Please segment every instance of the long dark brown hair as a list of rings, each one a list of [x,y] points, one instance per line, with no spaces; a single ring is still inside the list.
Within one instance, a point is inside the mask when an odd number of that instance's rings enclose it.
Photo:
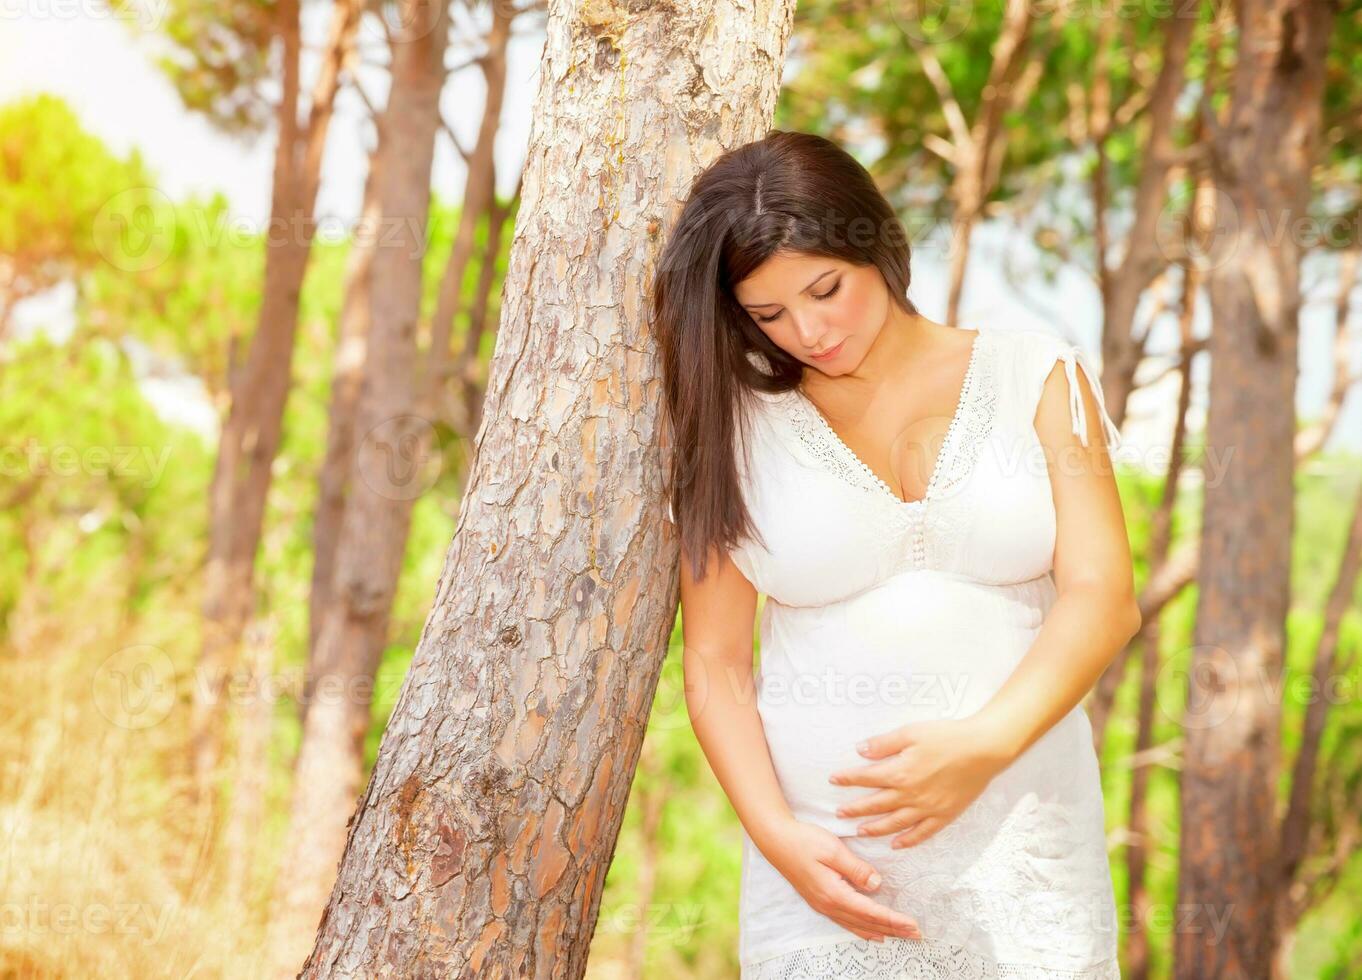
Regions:
[[[665,404],[664,424],[670,428],[669,492],[683,548],[698,576],[703,579],[711,547],[726,552],[746,535],[760,540],[741,492],[737,452],[751,448],[740,437],[753,410],[753,391],[780,392],[794,388],[802,378],[803,363],[772,343],[737,301],[732,289],[778,251],[839,258],[857,266],[877,265],[895,302],[910,315],[918,311],[906,295],[910,282],[910,250],[905,229],[865,168],[837,144],[814,134],[774,130],[763,138],[724,153],[697,177],[660,257],[651,292],[654,329],[660,351]]]

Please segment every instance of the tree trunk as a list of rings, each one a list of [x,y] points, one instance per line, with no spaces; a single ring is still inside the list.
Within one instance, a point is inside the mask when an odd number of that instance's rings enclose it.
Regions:
[[[310,631],[309,660],[299,718],[305,723],[307,705],[312,700],[315,675],[312,660],[332,594],[336,555],[350,472],[353,466],[355,418],[368,345],[369,287],[376,236],[369,234],[353,245],[329,417],[327,454],[319,480],[320,495],[314,534],[315,553],[310,595]],[[446,377],[447,351],[452,324],[459,310],[460,289],[473,248],[476,223],[485,212],[495,221],[493,150],[502,110],[506,73],[506,52],[514,11],[494,4],[486,52],[480,59],[488,87],[479,139],[470,158],[457,232],[453,241],[432,324],[430,351],[422,384],[429,403],[419,412],[431,420],[440,416],[434,398]],[[365,220],[378,224],[378,203],[374,193],[377,155],[373,157],[366,187]],[[491,253],[493,268],[500,250]]]
[[[1301,244],[1296,223],[1307,217],[1311,174],[1319,133],[1325,57],[1334,10],[1323,0],[1242,0],[1239,11],[1239,47],[1227,124],[1213,134],[1212,168],[1225,203],[1223,250],[1212,255],[1208,281],[1213,323],[1207,445],[1229,455],[1223,478],[1205,486],[1200,588],[1189,684],[1182,790],[1178,906],[1198,916],[1174,933],[1176,976],[1269,976],[1272,957],[1280,703],[1274,697],[1281,671],[1289,588],[1294,495],[1293,482]],[[1226,927],[1222,938],[1213,926],[1212,915]]]
[[[1032,34],[1037,17],[1031,0],[1008,0],[998,40],[991,47],[992,59],[980,106],[972,124],[968,124],[936,50],[912,32],[906,33],[930,82],[937,91],[952,137],[951,157],[957,169],[949,188],[954,212],[948,280],[948,295],[944,323],[956,325],[964,291],[973,230],[982,218],[985,205],[997,185],[1006,148],[1007,129],[1004,123],[1008,111],[1026,101],[1039,76],[1038,63],[1026,60],[1037,56],[1030,50]]]
[[[1146,980],[1151,969],[1151,943],[1147,925],[1155,911],[1154,898],[1146,878],[1151,849],[1150,814],[1148,787],[1156,765],[1153,756],[1162,633],[1160,616],[1148,619],[1136,643],[1140,652],[1135,757],[1142,760],[1132,771],[1126,856],[1128,897],[1126,902],[1133,912],[1126,941],[1127,980]],[[1194,315],[1201,281],[1190,263],[1184,263],[1179,321],[1181,346],[1178,401],[1170,453],[1170,462],[1159,507],[1151,521],[1148,552],[1151,566],[1166,565],[1173,548],[1178,490],[1183,469],[1187,414],[1191,399],[1191,370],[1194,347]]]
[[[319,474],[319,492],[313,532],[314,554],[309,601],[309,657],[300,706],[300,723],[305,723],[307,707],[313,696],[313,660],[325,613],[331,601],[331,589],[347,488],[353,467],[355,429],[363,372],[368,357],[370,318],[370,294],[373,260],[383,228],[377,190],[379,154],[371,153],[362,213],[348,257],[328,416],[326,453]]]
[[[482,420],[482,407],[485,395],[485,382],[479,375],[481,364],[479,353],[489,322],[489,306],[495,282],[496,264],[501,252],[501,243],[508,221],[518,205],[520,192],[519,181],[515,192],[505,204],[494,202],[489,212],[483,260],[469,313],[468,327],[450,373],[455,382],[455,387],[440,414],[447,419],[466,444],[471,445]]]
[[[444,60],[449,34],[448,0],[405,0],[402,11],[407,32],[393,47],[390,94],[382,118],[374,189],[385,226],[372,260],[371,277],[383,288],[369,290],[369,344],[358,408],[354,462],[335,559],[336,572],[313,659],[313,699],[307,710],[295,772],[286,853],[276,885],[268,944],[272,964],[293,973],[308,951],[315,924],[328,895],[363,775],[364,740],[371,724],[372,685],[385,640],[415,499],[425,490],[431,426],[420,415],[416,386],[417,336],[435,138],[441,124],[439,99],[447,76]]]
[[[666,776],[662,764],[658,762],[656,745],[645,741],[641,750],[640,774],[648,780],[642,793],[637,786],[630,799],[635,801],[641,815],[639,830],[640,849],[637,880],[630,915],[634,925],[624,955],[623,976],[629,980],[645,980],[650,932],[649,928],[650,914],[656,891],[660,858],[664,848],[661,838],[662,821],[668,796]]]
[[[262,854],[260,829],[267,814],[266,797],[270,772],[270,750],[274,721],[274,701],[265,694],[276,666],[276,643],[274,630],[265,630],[260,620],[245,632],[243,646],[243,669],[249,671],[251,699],[237,717],[230,814],[224,834],[226,861],[225,905],[246,920],[250,911],[258,907],[254,890],[259,880],[257,872]]]
[[[198,682],[193,685],[192,758],[196,786],[201,794],[216,770],[221,751],[226,689],[230,672],[237,667],[237,648],[254,606],[253,576],[273,462],[281,440],[283,412],[288,395],[301,289],[311,250],[311,226],[322,159],[341,69],[353,44],[360,13],[360,0],[338,0],[327,49],[311,95],[309,123],[301,134],[298,123],[300,33],[298,0],[281,0],[278,11],[283,57],[282,95],[278,113],[278,135],[260,312],[245,364],[229,381],[232,399],[221,434],[210,496],[210,537],[203,597],[203,637]]]
[[[1197,19],[1182,8],[1164,21],[1163,63],[1149,98],[1147,132],[1134,199],[1130,208],[1132,225],[1125,239],[1126,248],[1118,265],[1109,271],[1105,249],[1099,253],[1099,275],[1103,293],[1102,384],[1106,406],[1117,429],[1122,426],[1136,371],[1142,356],[1142,345],[1132,334],[1137,307],[1147,288],[1170,259],[1158,238],[1160,220],[1164,213],[1169,175],[1180,156],[1176,142],[1177,102],[1185,88],[1186,64]],[[1099,209],[1108,203],[1104,200],[1097,202]]]
[[[354,418],[360,408],[360,383],[369,353],[369,291],[373,278],[373,257],[383,230],[376,190],[380,154],[369,156],[369,173],[364,182],[364,207],[346,261],[345,301],[340,308],[340,327],[336,341],[335,369],[331,377],[331,405],[327,412],[327,454],[317,478],[317,512],[312,527],[312,588],[308,595],[308,652],[315,651],[324,613],[331,600],[331,581],[335,576],[335,555],[340,536],[340,520],[345,514],[345,496],[354,459]],[[301,717],[306,717],[306,707],[312,699],[311,670],[301,699]]]
[[[1279,945],[1273,977],[1289,978],[1289,953],[1301,918],[1310,906],[1294,897],[1298,874],[1308,855],[1314,816],[1312,812],[1322,741],[1331,707],[1331,696],[1317,696],[1307,704],[1298,753],[1294,763],[1288,804],[1282,824],[1277,883],[1273,891],[1276,901],[1276,936]],[[1351,607],[1362,562],[1362,492],[1359,492],[1336,577],[1325,612],[1322,632],[1317,642],[1312,691],[1330,692],[1331,679],[1342,675],[1337,666],[1342,620]]]
[[[472,473],[431,612],[351,828],[334,889],[302,976],[581,976],[676,608],[678,567],[675,533],[666,523],[658,380],[645,317],[649,275],[664,232],[697,171],[721,151],[760,136],[769,127],[794,11],[790,0],[721,8],[710,4],[634,7],[553,0],[521,205],[504,291],[503,316]]]
[[[453,239],[431,324],[431,337],[423,384],[428,402],[425,411],[434,416],[439,395],[443,390],[452,359],[449,348],[454,322],[461,309],[465,275],[474,251],[476,227],[482,217],[491,214],[495,200],[494,148],[504,99],[506,76],[506,54],[514,11],[507,4],[493,4],[491,29],[486,40],[487,50],[480,60],[486,82],[487,93],[478,140],[467,161],[468,171],[457,230]],[[488,255],[495,262],[499,252]]]
[[[1152,569],[1165,570],[1173,559],[1174,523],[1179,488],[1184,470],[1187,433],[1187,417],[1191,401],[1191,367],[1197,348],[1194,336],[1194,322],[1197,298],[1201,287],[1201,279],[1192,263],[1184,258],[1179,313],[1180,345],[1179,392],[1166,474],[1159,507],[1152,517],[1148,548],[1148,562]],[[1153,615],[1145,615],[1142,632],[1103,673],[1086,703],[1094,736],[1094,747],[1099,759],[1103,751],[1106,730],[1133,648],[1138,644],[1153,644],[1153,657],[1157,664],[1160,639],[1158,622],[1162,607],[1161,603]],[[1142,613],[1154,590],[1159,587],[1158,576],[1151,575],[1141,594]],[[1142,669],[1141,691],[1145,683],[1152,683],[1145,665]],[[1141,919],[1132,927],[1138,930]]]

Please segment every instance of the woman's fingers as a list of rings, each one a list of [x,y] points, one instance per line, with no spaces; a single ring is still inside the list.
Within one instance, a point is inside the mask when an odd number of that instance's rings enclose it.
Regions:
[[[873,892],[880,883],[879,875],[874,865],[857,855],[842,841],[838,840],[831,854],[824,859],[824,863],[852,885],[858,888]]]
[[[883,942],[885,938],[883,934],[864,930],[857,924],[851,920],[842,919],[834,917],[830,917],[834,921],[859,937],[866,940],[876,942]]]
[[[864,821],[858,825],[858,832],[863,828],[868,835],[876,836],[910,829],[930,816],[926,811],[915,807],[903,807],[887,815],[878,815]]]
[[[816,825],[795,822],[787,834],[776,840],[770,859],[813,909],[864,940],[881,941],[887,937],[922,938],[915,920],[869,897],[880,887],[880,876],[874,865],[857,855],[842,838]]]
[[[939,830],[943,824],[938,818],[928,817],[907,828],[903,832],[893,839],[892,844],[895,848],[914,846],[923,842]]]
[[[887,788],[842,805],[837,808],[837,815],[841,817],[855,817],[890,812],[899,806],[901,791],[896,788]]]
[[[852,922],[865,931],[908,938],[920,938],[920,933],[915,922],[911,918],[856,891],[844,878],[829,888],[829,909],[823,913],[835,919],[844,919]]]
[[[831,891],[832,917],[839,917],[856,922],[866,931],[916,938],[920,936],[916,923],[909,917],[880,903],[855,889],[860,888],[873,893],[880,883],[879,875],[874,866],[854,853],[844,842],[839,841],[831,855],[825,862],[838,876]]]

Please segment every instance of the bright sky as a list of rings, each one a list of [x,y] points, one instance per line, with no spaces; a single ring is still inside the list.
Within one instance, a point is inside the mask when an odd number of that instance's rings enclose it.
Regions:
[[[0,102],[43,90],[63,96],[88,128],[119,154],[138,146],[170,197],[221,189],[239,217],[263,224],[268,213],[273,138],[244,143],[225,136],[183,108],[173,88],[151,61],[159,35],[143,21],[133,30],[95,0],[30,0],[21,9],[9,4],[0,16]],[[1096,292],[1086,275],[1071,269],[1052,285],[1027,280],[1025,301],[1004,274],[1004,264],[1026,270],[1029,244],[1012,229],[995,224],[975,232],[962,326],[1003,316],[1019,325],[1059,331],[1096,354],[1101,312]],[[370,134],[362,103],[348,92],[339,104],[328,147],[318,211],[322,217],[349,224],[360,205]],[[526,23],[510,48],[508,90],[496,151],[499,189],[508,193],[524,160],[543,38]],[[1312,417],[1322,404],[1332,373],[1332,266],[1312,261],[1304,276],[1313,300],[1304,313],[1298,412]],[[1127,447],[1153,469],[1163,468],[1159,452],[1169,438],[1175,387],[1171,376],[1133,397],[1125,430]],[[445,116],[465,147],[473,145],[484,95],[480,71],[473,67],[455,75],[444,95]],[[912,294],[926,314],[940,320],[944,314],[947,271],[945,252],[925,242],[915,250]],[[445,140],[439,141],[432,184],[447,199],[456,198],[465,179],[464,166]],[[1334,442],[1362,449],[1362,396],[1353,391]],[[314,46],[324,34],[329,4],[310,4],[305,39]],[[363,83],[370,98],[381,105],[385,72],[375,66]],[[28,317],[54,318],[65,301],[58,295],[48,304],[32,303]],[[1200,395],[1195,400],[1191,424],[1199,428],[1205,416]],[[1207,362],[1201,357],[1192,374],[1203,392]],[[1155,351],[1167,351],[1175,338],[1170,334],[1156,338]],[[1354,350],[1354,371],[1362,371],[1362,349]],[[192,391],[181,390],[164,398],[192,398]],[[1144,366],[1153,375],[1161,366],[1151,361]],[[153,18],[160,0],[147,0]],[[451,53],[450,63],[462,62],[463,56]]]

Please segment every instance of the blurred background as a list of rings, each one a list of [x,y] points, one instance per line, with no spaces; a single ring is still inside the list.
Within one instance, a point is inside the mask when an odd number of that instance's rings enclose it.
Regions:
[[[0,831],[0,977],[257,976],[297,955],[278,922],[315,922],[332,882],[308,877],[308,830],[336,810],[295,778],[320,633],[345,572],[345,502],[353,479],[378,480],[411,504],[406,533],[370,543],[373,564],[398,570],[369,593],[370,628],[348,668],[363,737],[315,750],[360,790],[427,615],[457,518],[493,348],[547,25],[544,7],[454,3],[439,98],[420,283],[375,282],[375,162],[381,124],[405,132],[390,97],[410,80],[393,66],[406,26],[395,6],[333,0],[144,0],[120,6],[35,0],[9,5],[0,21]],[[798,4],[775,127],[820,132],[857,154],[898,209],[913,240],[913,300],[935,320],[1046,329],[1078,342],[1103,363],[1108,406],[1125,433],[1119,476],[1147,614],[1145,631],[1093,693],[1127,976],[1171,975],[1181,849],[1179,783],[1189,725],[1188,682],[1195,658],[1203,489],[1227,464],[1206,448],[1211,311],[1204,288],[1226,231],[1208,148],[1224,116],[1237,56],[1235,13],[1225,5],[1132,5],[949,5],[808,1]],[[1362,26],[1356,2],[1339,5],[1323,61],[1318,144],[1309,150],[1311,229],[1289,229],[1301,270],[1291,557],[1267,572],[1289,581],[1284,680],[1271,688],[1280,712],[1280,812],[1301,818],[1276,889],[1284,896],[1273,957],[1286,976],[1362,977],[1362,822],[1357,505],[1362,486],[1362,289],[1357,288],[1362,169]],[[736,977],[740,827],[690,733],[675,634],[601,908],[587,972],[602,977]],[[354,469],[362,391],[399,369],[414,369],[427,428],[386,474]],[[403,351],[368,343],[373,290],[420,288],[421,319]],[[1250,400],[1258,378],[1236,378]]]

